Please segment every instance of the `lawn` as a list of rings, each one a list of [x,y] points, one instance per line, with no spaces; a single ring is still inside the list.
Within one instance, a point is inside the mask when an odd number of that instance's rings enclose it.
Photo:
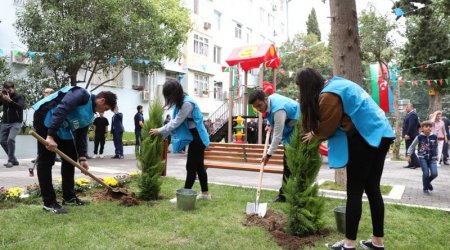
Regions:
[[[280,249],[278,245],[271,239],[268,232],[258,227],[247,227],[242,225],[245,219],[245,207],[247,202],[254,202],[256,190],[228,186],[210,185],[210,190],[213,196],[213,201],[198,201],[195,211],[181,211],[168,201],[175,195],[175,190],[183,185],[181,181],[164,177],[161,195],[165,198],[154,202],[142,202],[140,206],[128,207],[119,206],[116,202],[95,202],[85,207],[69,207],[69,214],[59,215],[43,212],[39,201],[33,201],[29,204],[0,206],[0,249],[7,249]],[[414,208],[397,205],[386,205],[386,249],[448,249],[448,234],[450,226],[449,214],[442,211]],[[336,230],[333,208],[342,204],[343,200],[326,199],[324,219],[326,227],[332,230],[331,234],[306,249],[324,249],[325,242],[333,242],[345,237]],[[363,206],[363,214],[359,230],[358,239],[365,239],[371,236],[370,215],[366,201]],[[261,201],[266,201],[275,196],[277,192],[263,191]],[[269,208],[282,211],[286,208],[286,204],[269,204]],[[199,188],[197,183],[195,189]]]

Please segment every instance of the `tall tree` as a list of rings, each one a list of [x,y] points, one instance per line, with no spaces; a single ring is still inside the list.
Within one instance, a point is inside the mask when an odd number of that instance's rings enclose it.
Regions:
[[[434,80],[435,79],[448,79],[450,72],[449,64],[439,63],[450,58],[450,1],[446,0],[419,0],[415,2],[425,3],[425,7],[416,11],[414,15],[406,16],[406,35],[407,41],[402,52],[403,56],[401,63],[402,68],[411,69],[412,73],[423,76],[426,79]],[[429,87],[434,90],[435,95],[430,95],[428,112],[431,113],[442,108],[441,100],[444,93],[449,92],[447,85],[440,83],[434,83],[430,82]],[[406,5],[411,1],[401,0],[400,3]]]
[[[316,34],[320,42],[321,38],[321,34],[318,23],[315,9],[313,7],[312,9],[309,15],[308,14],[308,19],[306,23],[307,27],[307,34]]]
[[[361,41],[362,59],[369,63],[376,63],[380,65],[379,67],[383,67],[388,65],[394,56],[394,42],[392,38],[393,37],[388,35],[396,28],[396,25],[388,21],[387,16],[378,16],[373,8],[371,8],[367,11],[363,11],[359,20],[360,22],[359,28]],[[393,77],[386,74],[381,75],[393,91],[394,100],[393,101],[395,120],[395,127],[396,137],[393,154],[395,159],[399,159],[400,158],[401,126],[401,119],[398,104],[400,86],[391,82],[391,77]]]
[[[333,71],[334,75],[342,76],[357,83],[362,83],[363,77],[362,78],[360,44],[357,26],[357,14],[355,0],[330,0],[331,26],[331,35],[333,58],[333,62],[334,66]],[[336,184],[343,185],[346,181],[346,175],[345,168],[336,170],[335,175]]]
[[[187,34],[191,27],[188,10],[180,6],[180,0],[98,0],[94,1],[82,0],[77,1],[65,0],[41,0],[39,1],[29,1],[23,10],[19,12],[16,26],[18,34],[23,43],[27,45],[30,51],[40,52],[41,60],[34,60],[43,63],[52,72],[55,79],[60,83],[69,82],[74,86],[81,82],[86,83],[86,88],[90,84],[93,74],[85,74],[83,79],[77,79],[81,68],[92,73],[111,71],[116,72],[113,78],[117,77],[123,69],[130,65],[151,71],[160,68],[164,59],[176,59],[179,55],[179,47],[187,38]],[[107,79],[98,86],[112,80]]]

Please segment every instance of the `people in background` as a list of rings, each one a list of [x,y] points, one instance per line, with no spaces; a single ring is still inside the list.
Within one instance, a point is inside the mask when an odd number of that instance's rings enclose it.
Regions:
[[[257,143],[258,133],[258,125],[255,118],[251,118],[249,122],[247,124],[247,139],[249,144],[255,144]]]
[[[405,108],[407,113],[403,121],[402,132],[403,137],[405,141],[405,150],[406,148],[405,155],[412,142],[419,133],[420,124],[419,119],[415,110],[412,103],[408,103]],[[420,167],[419,161],[414,151],[410,154],[411,161],[409,161],[407,166],[403,167],[406,168],[410,168],[414,169]]]
[[[446,132],[445,125],[444,121],[441,119],[442,115],[442,112],[438,110],[434,112],[431,116],[431,121],[433,125],[433,131],[431,132],[437,136],[438,140],[438,145],[437,162],[438,162],[437,166],[440,166],[439,162],[441,161],[443,147],[444,143],[448,143],[447,138]]]
[[[346,229],[344,240],[328,245],[329,249],[356,249],[357,232],[362,211],[362,196],[365,191],[369,201],[373,230],[372,240],[360,240],[360,246],[365,249],[384,249],[384,203],[380,189],[380,182],[384,166],[385,158],[390,145],[394,138],[394,133],[384,113],[369,95],[357,84],[347,79],[335,76],[327,81],[323,78],[322,74],[311,68],[299,69],[295,79],[296,83],[299,88],[299,97],[301,108],[302,128],[304,132],[302,139],[303,143],[307,143],[315,138],[321,140],[328,140],[329,150],[328,160],[331,168],[341,168],[346,167],[347,179],[347,196],[345,221]]]
[[[2,121],[0,129],[0,143],[8,157],[8,161],[3,165],[7,168],[19,165],[19,163],[15,155],[16,146],[15,141],[16,137],[20,130],[22,126],[23,120],[23,110],[25,103],[25,97],[22,95],[16,92],[14,83],[10,81],[5,81],[3,85],[3,89],[0,93],[0,103],[3,107],[3,112]]]
[[[99,116],[95,118],[93,123],[94,141],[94,158],[104,158],[103,154],[104,150],[104,147],[106,139],[108,132],[109,120],[104,117],[104,113],[103,112],[99,112]],[[99,148],[100,145],[100,150]]]
[[[449,165],[448,158],[449,160],[449,147],[450,129],[450,119],[447,119],[449,118],[443,116],[442,119],[444,123],[444,127],[446,132],[447,141],[448,142],[443,144],[443,148],[442,152],[441,163],[443,162],[444,165]]]
[[[248,103],[252,105],[257,111],[262,113],[266,112],[266,117],[269,125],[264,130],[269,131],[273,128],[273,135],[271,143],[265,155],[263,156],[262,161],[265,165],[269,161],[271,157],[276,151],[279,144],[281,143],[285,145],[289,143],[290,139],[300,115],[300,106],[296,101],[278,94],[273,94],[267,97],[265,93],[261,90],[254,90],[250,96]],[[290,176],[291,173],[287,164],[285,152],[283,158],[283,183],[278,195],[273,201],[276,202],[285,202],[286,200],[283,189],[284,184]]]
[[[142,138],[141,131],[144,125],[143,108],[143,106],[142,105],[138,105],[137,108],[137,112],[134,117],[135,131],[135,152],[139,153],[140,151],[141,142]]]
[[[45,211],[56,213],[67,213],[67,210],[57,202],[56,195],[52,182],[52,167],[55,161],[55,149],[57,148],[73,160],[80,162],[81,167],[88,169],[89,167],[86,156],[87,154],[87,135],[89,126],[93,119],[95,112],[103,112],[115,108],[117,102],[117,98],[115,94],[109,91],[102,91],[96,95],[89,93],[85,88],[67,86],[61,89],[56,93],[44,98],[35,104],[32,108],[35,110],[33,122],[36,131],[41,137],[46,138],[46,146],[38,142],[37,172],[40,189],[44,204],[43,209]],[[84,206],[86,202],[80,199],[75,195],[74,184],[74,166],[65,160],[63,160],[61,165],[62,187],[62,205]]]
[[[202,112],[200,110],[198,105],[194,99],[184,93],[182,86],[177,80],[169,79],[163,84],[163,95],[165,99],[165,104],[169,109],[173,107],[173,119],[168,123],[162,127],[158,128],[153,128],[149,131],[150,135],[155,136],[161,134],[165,137],[172,134],[172,149],[175,154],[184,149],[186,145],[189,145],[186,166],[187,173],[184,188],[190,190],[195,182],[197,175],[199,180],[201,188],[201,192],[196,198],[210,200],[211,198],[208,187],[208,178],[206,170],[204,167],[204,153],[205,149],[210,143],[208,134],[204,125]],[[170,200],[173,204],[177,202],[176,197]]]
[[[111,125],[111,133],[112,133],[115,150],[115,155],[111,158],[114,159],[122,159],[124,158],[123,145],[123,135],[124,131],[123,120],[123,115],[120,111],[119,113],[119,108],[117,105],[116,108],[113,110],[114,114],[112,118]]]
[[[421,123],[422,131],[411,144],[407,152],[407,160],[409,161],[412,159],[408,156],[414,152],[416,145],[418,145],[418,155],[421,168],[423,173],[422,177],[423,187],[423,193],[427,194],[434,189],[431,183],[438,175],[437,166],[438,144],[438,137],[432,133],[432,128],[433,124],[428,121]]]

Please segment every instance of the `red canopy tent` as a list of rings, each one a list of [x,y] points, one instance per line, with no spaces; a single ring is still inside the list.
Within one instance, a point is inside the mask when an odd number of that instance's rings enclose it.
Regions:
[[[226,61],[229,66],[233,66],[239,64],[241,68],[245,71],[255,68],[259,68],[262,63],[265,63],[267,67],[274,69],[279,67],[281,63],[280,59],[277,54],[276,47],[272,44],[261,44],[257,45],[249,45],[233,49],[230,55]]]

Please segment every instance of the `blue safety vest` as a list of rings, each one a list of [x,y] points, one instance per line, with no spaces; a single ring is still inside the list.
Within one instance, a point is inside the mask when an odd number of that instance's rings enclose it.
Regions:
[[[298,121],[300,114],[300,107],[299,103],[291,99],[278,94],[273,94],[268,97],[270,100],[270,112],[267,113],[267,119],[272,128],[274,128],[274,114],[279,110],[285,110],[287,117],[283,131],[282,140],[283,145],[289,144],[290,139],[296,125],[293,126],[291,121],[293,120]]]
[[[174,129],[171,133],[172,150],[176,153],[184,149],[189,143],[193,141],[193,136],[189,130],[188,119],[185,119],[183,123],[178,127]],[[193,104],[194,108],[192,112],[193,120],[195,124],[200,137],[206,148],[210,143],[208,134],[203,122],[203,116],[195,100],[189,96],[185,95],[182,103],[189,102]],[[175,107],[173,111],[173,117],[177,117],[176,116],[179,111],[179,107]]]
[[[327,82],[321,93],[329,92],[338,95],[342,102],[344,113],[349,116],[356,129],[370,146],[374,147],[378,147],[383,137],[390,138],[394,138],[394,133],[384,113],[370,96],[357,84],[349,80],[339,77],[334,77]],[[329,158],[329,164],[331,168],[344,168],[348,161],[348,146],[347,135],[340,125],[335,133],[328,138]]]
[[[72,131],[81,128],[88,126],[91,124],[94,118],[94,115],[91,97],[86,104],[79,106],[73,111],[67,115],[63,123],[57,132],[58,137],[62,139],[67,140],[73,139]],[[33,109],[37,110],[44,104],[55,99],[60,93],[66,93],[70,91],[74,86],[66,86],[61,89],[42,99],[32,106]],[[44,125],[48,128],[51,124],[53,113],[57,107],[57,106],[48,111],[44,120]]]

